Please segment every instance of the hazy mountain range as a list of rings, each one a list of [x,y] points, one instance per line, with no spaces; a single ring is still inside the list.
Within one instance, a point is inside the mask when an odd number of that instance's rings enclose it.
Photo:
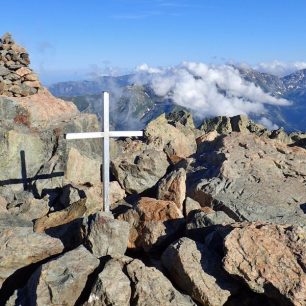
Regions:
[[[175,109],[180,109],[183,107],[178,105],[170,98],[157,95],[150,84],[135,84],[135,75],[131,74],[126,76],[112,77],[104,76],[93,80],[62,82],[51,85],[49,88],[53,95],[72,101],[77,105],[80,111],[96,113],[100,118],[102,108],[101,91],[110,91],[113,97],[112,102],[111,119],[113,127],[122,129],[133,128],[142,128],[146,123],[164,112],[169,112]],[[241,78],[261,88],[265,93],[269,93],[273,97],[286,99],[292,104],[284,106],[269,104],[265,105],[265,110],[264,117],[275,125],[283,127],[287,130],[305,130],[306,98],[306,69],[297,71],[285,77],[278,77],[270,74],[264,73],[248,68],[235,67],[239,72]],[[263,114],[259,113],[250,113],[249,116],[253,119],[259,121]]]

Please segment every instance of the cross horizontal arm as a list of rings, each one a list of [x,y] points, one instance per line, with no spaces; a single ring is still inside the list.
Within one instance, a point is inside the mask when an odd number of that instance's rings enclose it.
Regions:
[[[109,133],[110,137],[135,137],[139,136],[139,137],[143,136],[143,132],[141,131],[110,131]]]
[[[83,139],[98,138],[102,138],[106,135],[105,134],[104,132],[85,132],[81,133],[71,133],[65,134],[65,139],[71,140],[74,139]],[[139,136],[139,137],[143,136],[143,132],[141,131],[110,131],[109,133],[109,137],[135,137]]]
[[[103,138],[104,136],[104,132],[83,132],[81,133],[71,133],[65,134],[65,139],[82,139],[99,138]]]

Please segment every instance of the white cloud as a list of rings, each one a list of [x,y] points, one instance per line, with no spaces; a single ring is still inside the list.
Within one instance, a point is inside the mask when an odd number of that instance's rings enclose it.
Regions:
[[[270,130],[275,130],[279,128],[279,126],[275,124],[273,124],[273,122],[267,118],[266,117],[262,117],[258,122]]]
[[[225,115],[232,116],[239,114],[260,114],[265,112],[265,104],[282,105],[287,105],[290,103],[284,99],[280,99],[263,92],[259,87],[242,79],[238,71],[233,67],[229,65],[215,66],[210,66],[203,63],[184,62],[180,65],[166,68],[152,68],[145,64],[138,67],[135,77],[135,83],[149,83],[157,95],[170,98],[176,103],[192,110],[200,117]]]
[[[158,68],[150,67],[146,64],[143,64],[136,67],[136,72],[141,72],[156,73],[161,73],[162,71],[162,70]]]
[[[301,61],[291,62],[284,62],[276,60],[275,61],[269,62],[263,62],[258,64],[254,67],[253,68],[259,71],[272,74],[278,76],[284,76],[292,73],[298,70],[302,69],[306,69],[306,62]]]

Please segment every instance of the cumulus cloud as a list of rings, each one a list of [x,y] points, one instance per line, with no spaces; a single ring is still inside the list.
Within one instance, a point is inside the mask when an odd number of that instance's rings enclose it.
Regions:
[[[275,61],[269,62],[264,62],[257,64],[254,68],[259,71],[272,74],[281,77],[292,73],[298,70],[305,69],[306,69],[306,62],[301,61],[291,62],[284,62],[276,60]]]
[[[261,114],[265,112],[265,104],[280,105],[289,105],[287,100],[274,97],[264,92],[254,84],[246,81],[242,79],[237,69],[229,65],[213,66],[202,63],[184,62],[178,66],[163,68],[152,68],[145,64],[138,66],[134,81],[135,83],[150,84],[156,95],[171,99],[177,104],[192,110],[200,117],[215,116],[223,115],[232,116],[239,114]]]
[[[273,124],[273,122],[269,119],[265,117],[263,117],[257,122],[261,124],[270,130],[275,130],[279,128],[279,126],[275,124]]]

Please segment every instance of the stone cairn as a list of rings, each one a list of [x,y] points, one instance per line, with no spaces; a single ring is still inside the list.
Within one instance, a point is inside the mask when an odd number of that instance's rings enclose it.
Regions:
[[[23,97],[35,94],[42,88],[37,76],[29,67],[30,61],[28,53],[27,54],[26,49],[16,44],[12,38],[10,33],[5,33],[0,40],[0,95],[3,95],[11,97]]]

